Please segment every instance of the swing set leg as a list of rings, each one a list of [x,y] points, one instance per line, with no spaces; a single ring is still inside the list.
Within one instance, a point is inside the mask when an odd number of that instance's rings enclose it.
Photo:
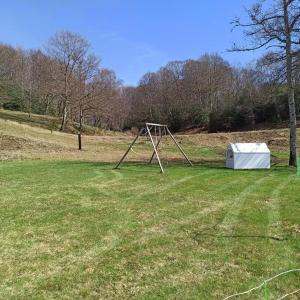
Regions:
[[[172,134],[168,128],[167,127],[167,131],[173,141],[178,148],[179,150],[182,154],[188,163],[192,166],[193,166],[192,162],[189,159],[185,153],[177,142]]]
[[[149,164],[151,164],[153,160],[155,153],[155,152],[154,150],[150,159]],[[162,138],[161,136],[156,145],[156,149],[158,150],[158,147]]]
[[[157,149],[152,137],[151,133],[149,129],[148,124],[146,124],[146,128],[150,138],[154,151],[155,154],[157,158],[161,171],[161,173],[164,173],[164,171],[159,157]]]
[[[125,158],[135,143],[140,135],[143,133],[144,129],[145,128],[141,129],[133,141],[130,145],[129,147],[119,162],[115,167],[114,169],[118,169],[118,168]]]

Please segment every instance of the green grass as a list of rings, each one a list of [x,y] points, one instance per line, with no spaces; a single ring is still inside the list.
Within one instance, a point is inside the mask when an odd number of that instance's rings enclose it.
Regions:
[[[118,170],[112,170],[112,164],[72,161],[24,161],[22,162],[0,162],[1,235],[0,252],[0,299],[76,299],[80,298],[99,299],[221,299],[226,296],[258,285],[265,279],[283,271],[300,266],[299,258],[300,248],[299,234],[300,180],[292,169],[277,166],[267,171],[234,171],[225,169],[219,164],[198,165],[192,168],[183,165],[169,164],[164,175],[159,174],[157,165],[148,166],[130,163]],[[289,274],[270,283],[267,287],[241,299],[273,299],[299,288],[300,274]]]

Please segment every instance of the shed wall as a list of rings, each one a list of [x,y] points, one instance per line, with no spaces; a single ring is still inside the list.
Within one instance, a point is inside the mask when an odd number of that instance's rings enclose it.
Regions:
[[[270,153],[235,153],[234,156],[234,169],[269,169],[270,167]]]

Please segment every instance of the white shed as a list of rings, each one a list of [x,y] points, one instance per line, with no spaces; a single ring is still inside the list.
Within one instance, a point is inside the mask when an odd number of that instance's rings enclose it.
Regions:
[[[232,143],[227,147],[226,160],[226,167],[234,169],[269,169],[270,167],[271,154],[269,149],[266,143]]]

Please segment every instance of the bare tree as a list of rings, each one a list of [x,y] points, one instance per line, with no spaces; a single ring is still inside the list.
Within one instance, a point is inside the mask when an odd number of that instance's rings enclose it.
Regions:
[[[246,37],[250,39],[250,46],[241,46],[235,45],[230,51],[251,51],[263,48],[268,49],[272,49],[269,62],[274,63],[278,63],[283,62],[285,68],[283,74],[285,80],[288,88],[289,118],[290,128],[290,151],[289,166],[297,166],[297,130],[294,83],[294,75],[297,59],[300,49],[300,0],[275,0],[270,3],[270,1],[260,1],[256,3],[247,11],[250,21],[249,23],[244,23],[237,19],[233,21],[234,27],[240,27],[245,28],[244,33]]]
[[[56,78],[58,87],[59,87],[58,92],[62,98],[62,119],[61,126],[60,130],[64,131],[66,123],[70,104],[72,100],[72,93],[76,87],[77,82],[75,79],[75,75],[78,68],[82,65],[82,61],[87,57],[90,46],[87,40],[78,34],[66,31],[62,31],[57,33],[52,37],[50,39],[48,43],[47,51],[50,57],[56,61],[60,67],[60,71]]]
[[[0,44],[0,84],[1,96],[2,100],[6,101],[10,98],[9,96],[9,92],[14,86],[18,86],[19,89],[22,76],[22,63],[21,65],[22,60],[20,51],[8,45]]]
[[[128,110],[125,104],[122,84],[113,71],[107,69],[99,68],[99,58],[89,52],[89,43],[79,35],[68,32],[59,32],[50,39],[46,54],[40,50],[23,50],[0,44],[0,106],[9,109],[19,110],[35,113],[49,114],[62,117],[60,129],[64,130],[66,123],[68,119],[79,123],[78,130],[79,139],[84,131],[84,124],[94,125],[110,129],[123,129]]]
[[[97,73],[92,82],[88,85],[88,89],[92,89],[92,101],[89,110],[89,116],[92,121],[92,124],[103,128],[112,129],[122,129],[124,124],[125,119],[127,116],[127,107],[125,107],[125,104],[121,82],[117,78],[115,74],[112,70],[106,69],[100,69]]]
[[[73,108],[76,114],[78,113],[79,124],[78,133],[78,147],[80,151],[82,148],[82,143],[81,139],[82,129],[84,121],[84,116],[86,112],[92,108],[93,104],[93,100],[95,96],[96,92],[93,84],[93,79],[96,75],[98,70],[99,64],[99,59],[94,55],[90,54],[82,59],[78,65],[75,72],[75,76],[77,81],[76,90],[76,95],[74,95],[74,99]]]

